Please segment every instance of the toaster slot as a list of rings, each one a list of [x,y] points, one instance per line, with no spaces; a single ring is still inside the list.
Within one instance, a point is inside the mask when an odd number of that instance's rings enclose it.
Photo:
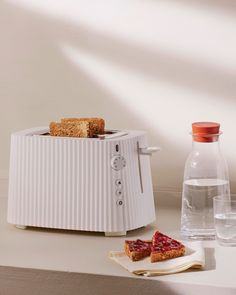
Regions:
[[[86,138],[86,139],[100,139],[102,140],[107,139],[112,139],[121,137],[127,135],[128,133],[127,131],[115,130],[105,130],[104,134],[97,134],[92,137]],[[38,136],[50,136],[50,132],[49,132],[48,128],[44,128],[44,129],[33,130],[33,131],[25,135]],[[61,136],[64,137],[68,137],[66,136]],[[119,149],[119,147],[116,148]],[[81,138],[84,139],[85,139],[85,138]]]
[[[126,131],[114,130],[105,130],[105,133],[103,134],[98,134],[97,137],[103,140],[105,139],[109,139],[118,138],[124,136],[128,134]]]
[[[139,177],[140,181],[140,189],[142,194],[143,192],[143,182],[142,177],[141,162],[140,156],[139,149],[140,151],[139,142],[137,142],[137,146],[138,162]]]

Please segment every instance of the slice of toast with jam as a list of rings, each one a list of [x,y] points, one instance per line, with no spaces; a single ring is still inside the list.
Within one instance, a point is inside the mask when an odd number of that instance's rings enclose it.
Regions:
[[[133,261],[137,261],[149,256],[151,261],[152,262],[156,262],[178,257],[184,255],[185,251],[185,246],[178,241],[173,239],[169,236],[165,235],[158,231],[156,231],[153,236],[151,241],[149,240],[144,241],[139,239],[135,240],[126,240],[124,248],[126,255]]]
[[[124,250],[127,256],[133,261],[137,261],[149,256],[150,256],[151,251],[152,241],[151,240],[147,241],[143,241],[143,240],[138,239],[136,240],[127,240],[125,241]]]
[[[150,256],[151,262],[156,262],[164,260],[178,257],[184,255],[185,251],[185,246],[181,243],[179,241],[175,240],[168,236],[163,234],[158,231],[156,231],[153,236],[152,241],[151,253]]]

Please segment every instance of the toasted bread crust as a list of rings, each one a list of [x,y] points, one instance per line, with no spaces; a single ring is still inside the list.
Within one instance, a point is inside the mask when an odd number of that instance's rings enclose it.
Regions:
[[[134,254],[133,256],[134,252],[132,252],[129,250],[129,246],[127,242],[125,242],[124,249],[126,255],[133,261],[135,261],[135,256]]]
[[[51,122],[50,125],[50,135],[52,136],[56,136],[75,137],[82,137],[86,138],[91,136],[91,129],[90,131],[89,123],[85,121],[81,121],[76,124],[70,123],[61,123]]]
[[[162,261],[168,259],[176,258],[181,256],[184,255],[185,251],[185,247],[184,246],[179,249],[173,249],[168,251],[162,252],[158,252],[152,251],[151,254],[150,259],[152,263],[155,262]]]
[[[105,123],[104,119],[100,118],[62,118],[61,121],[61,123],[67,123],[76,124],[82,121],[90,123],[89,124],[90,131],[92,135],[93,136],[97,134],[104,134],[105,130]]]

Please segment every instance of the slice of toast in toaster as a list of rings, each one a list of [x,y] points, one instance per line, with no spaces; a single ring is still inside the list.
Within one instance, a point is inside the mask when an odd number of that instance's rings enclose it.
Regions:
[[[98,134],[104,134],[105,123],[104,119],[100,118],[63,118],[62,120],[61,118],[61,123],[53,122],[50,123],[50,135],[55,136],[81,137],[83,137],[87,138],[96,136]]]
[[[164,260],[178,257],[184,255],[185,251],[185,246],[181,243],[178,241],[171,238],[170,237],[163,234],[158,231],[157,230],[154,234],[152,239],[151,256],[150,255],[151,262],[156,262]]]
[[[145,241],[138,239],[136,240],[127,240],[125,241],[124,250],[127,256],[133,261],[137,261],[149,256],[150,256],[151,250],[152,241],[148,240],[149,241]]]
[[[79,121],[81,122],[73,123],[68,123],[70,122],[65,123],[61,123],[51,122],[50,125],[50,135],[52,136],[56,136],[75,137],[82,137],[84,138],[91,137],[91,132],[89,124],[89,122],[85,121]]]
[[[77,124],[79,122],[84,121],[89,123],[90,132],[92,135],[93,136],[97,134],[104,134],[105,124],[105,123],[104,119],[100,118],[63,118],[62,120],[61,118],[61,123],[75,123]]]

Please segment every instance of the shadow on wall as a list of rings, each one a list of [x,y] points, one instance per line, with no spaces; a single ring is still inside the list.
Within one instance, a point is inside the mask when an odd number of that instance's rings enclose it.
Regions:
[[[17,125],[6,115],[6,123],[12,130],[29,127],[29,123],[35,122],[35,125],[46,125],[49,121],[65,116],[74,116],[80,115],[103,116],[107,121],[107,125],[112,128],[131,128],[148,130],[152,145],[158,142],[164,151],[153,159],[153,166],[154,184],[158,183],[162,186],[178,187],[182,180],[183,168],[186,155],[186,151],[176,144],[175,146],[155,128],[148,122],[140,118],[136,113],[119,103],[119,98],[101,85],[81,69],[75,66],[65,58],[58,45],[62,41],[76,48],[81,48],[100,58],[108,60],[160,81],[165,81],[173,85],[181,85],[192,90],[212,94],[217,100],[223,97],[233,100],[236,92],[235,73],[228,72],[189,60],[184,60],[163,52],[153,51],[92,30],[28,11],[18,7],[1,3],[1,17],[9,26],[9,35],[4,34],[5,28],[0,27],[4,54],[0,57],[6,70],[3,77],[8,81],[12,81],[13,88],[7,88],[3,95],[11,99],[6,103],[10,111],[13,102],[15,107],[15,122],[22,122]],[[6,67],[11,55],[11,63],[16,65],[13,70]],[[178,154],[178,161],[173,164],[173,154]],[[180,118],[173,118],[173,125]],[[24,97],[24,101],[20,100],[19,97]],[[21,108],[22,112],[17,111]]]
[[[225,71],[216,67],[210,66],[189,60],[185,60],[161,51],[155,50],[148,50],[142,47],[138,47],[132,43],[122,42],[122,40],[113,39],[111,36],[107,37],[100,33],[89,30],[80,26],[78,29],[72,28],[67,31],[65,35],[60,34],[59,38],[63,38],[66,42],[78,48],[82,48],[96,56],[97,55],[104,59],[114,61],[120,65],[141,73],[146,75],[148,77],[166,81],[172,85],[182,86],[200,93],[204,93],[212,95],[216,99],[220,100],[224,97],[230,99],[235,99],[236,87],[236,72]]]
[[[85,50],[94,55],[109,61],[109,60],[129,69],[145,74],[149,77],[169,82],[172,85],[181,85],[192,90],[212,95],[216,99],[228,98],[235,99],[236,87],[236,72],[224,70],[213,65],[209,65],[182,58],[156,49],[152,50],[143,46],[127,42],[123,39],[99,32],[93,29],[89,29],[81,25],[77,26],[62,20],[50,19],[50,16],[42,15],[32,12],[30,13],[25,13],[25,17],[30,18],[36,25],[37,29],[51,37],[51,42],[56,42],[50,45],[57,46],[59,42],[63,41],[71,45]],[[227,2],[234,12],[236,12],[236,3],[234,6],[232,1],[228,0]],[[213,1],[199,1],[203,5],[213,5]],[[223,0],[217,0],[215,4],[223,6]],[[196,3],[196,0],[190,0],[190,3]],[[186,0],[169,0],[183,2]],[[20,12],[20,8],[14,8],[17,10]]]

